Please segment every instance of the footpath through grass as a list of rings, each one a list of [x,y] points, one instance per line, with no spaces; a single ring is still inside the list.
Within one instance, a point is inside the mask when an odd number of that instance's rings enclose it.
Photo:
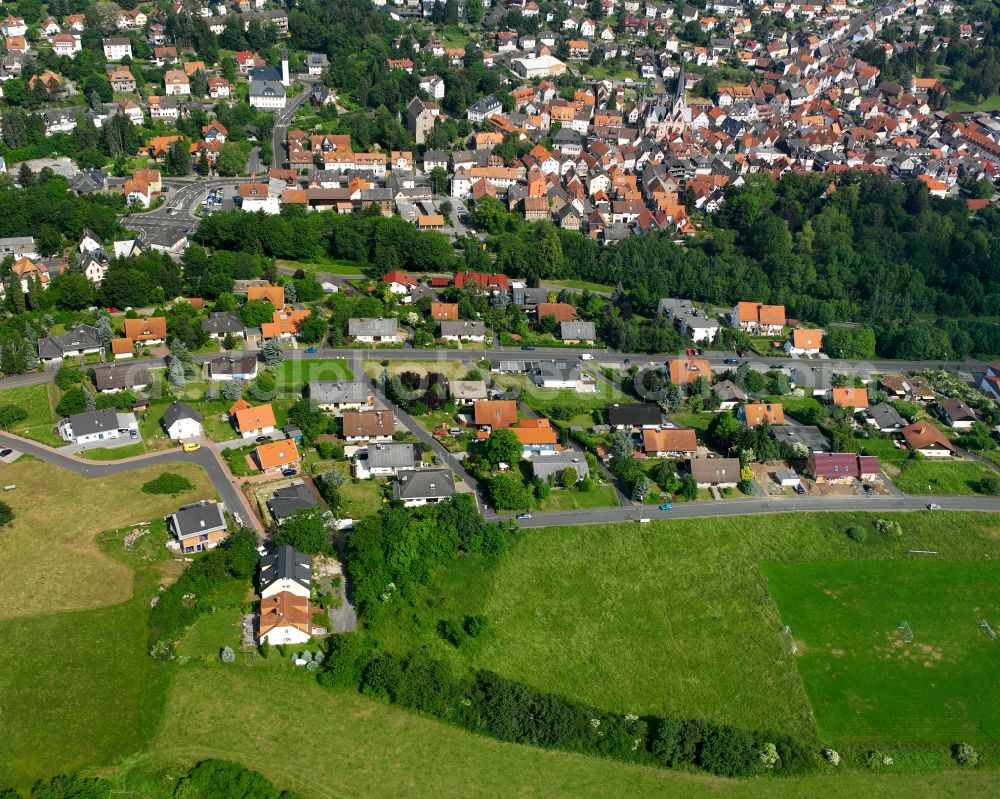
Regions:
[[[994,641],[978,623],[985,617],[1000,628],[1000,564],[986,561],[966,562],[904,560],[872,562],[769,563],[763,567],[771,591],[798,646],[797,660],[823,739],[875,746],[885,740],[949,745],[962,740],[980,746],[1000,737],[1000,642]],[[898,625],[907,621],[914,639],[907,643]]]

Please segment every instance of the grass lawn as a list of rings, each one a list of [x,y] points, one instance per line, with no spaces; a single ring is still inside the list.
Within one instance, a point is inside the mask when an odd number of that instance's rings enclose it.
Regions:
[[[898,515],[904,531],[903,539],[885,540],[873,532],[873,515],[839,513],[690,520],[665,520],[646,525],[624,524],[523,531],[513,543],[509,555],[484,575],[471,558],[440,572],[435,586],[409,603],[387,608],[385,619],[374,622],[371,629],[389,650],[424,646],[458,666],[484,667],[596,706],[638,713],[669,713],[737,724],[750,729],[784,729],[808,739],[815,734],[810,710],[794,659],[785,654],[780,633],[782,621],[757,564],[762,561],[901,560],[910,548],[939,550],[942,559],[996,558],[1000,553],[1000,515],[941,513]],[[437,635],[439,621],[479,612],[490,620],[492,634],[456,650]],[[853,525],[866,525],[872,532],[866,545],[854,544],[844,532]]]
[[[611,485],[605,486],[595,486],[593,490],[588,492],[582,492],[578,490],[553,489],[549,497],[540,502],[540,511],[557,511],[604,507],[617,507],[619,504],[616,492]]]
[[[8,431],[53,446],[61,446],[65,444],[54,431],[57,418],[54,408],[60,392],[54,384],[45,383],[0,391],[0,404],[13,404],[21,407],[28,412],[28,418],[11,426]]]
[[[562,288],[568,288],[581,290],[589,290],[593,292],[613,293],[614,287],[609,285],[580,280],[559,280],[557,281],[546,281],[546,285],[554,286]]]
[[[176,650],[178,655],[193,658],[204,658],[217,659],[220,651],[224,646],[229,646],[238,652],[241,644],[240,607],[219,607],[213,612],[202,614],[198,619],[187,631],[184,637],[179,643]]]
[[[354,376],[345,359],[323,359],[311,360],[308,355],[301,358],[287,358],[277,368],[275,373],[278,383],[278,389],[299,393],[304,385],[312,380],[353,380]]]
[[[763,568],[771,591],[800,648],[797,663],[824,739],[869,745],[889,740],[948,744],[963,740],[977,745],[995,741],[1000,733],[1000,661],[997,657],[997,645],[977,623],[983,618],[1000,625],[1000,565],[992,562],[905,561],[766,564]],[[913,631],[913,642],[905,643],[897,626],[905,619]]]
[[[318,263],[311,263],[282,259],[278,259],[277,264],[278,268],[302,269],[307,275],[314,276],[318,273],[353,276],[362,275],[372,266],[362,263],[335,259],[331,259]]]
[[[855,772],[844,770],[801,778],[728,780],[498,742],[354,693],[322,689],[306,673],[276,662],[273,656],[257,666],[188,663],[180,668],[169,696],[163,723],[149,754],[136,768],[147,770],[178,769],[210,756],[235,760],[264,773],[280,788],[296,790],[308,799],[329,799],[333,783],[338,797],[364,797],[376,794],[417,799],[429,796],[491,799],[500,795],[514,799],[640,796],[728,797],[732,799],[783,799],[788,796],[831,797],[855,796],[903,798],[953,796],[986,796],[994,793],[997,773],[989,770],[951,770],[932,774]],[[279,747],[260,747],[259,718],[268,717],[271,733],[283,744]],[[227,710],[220,713],[221,697]]]
[[[704,437],[709,426],[716,415],[715,413],[674,413],[669,416],[679,424],[686,428],[691,428],[695,430],[698,439],[704,441]]]
[[[385,484],[383,480],[375,479],[356,481],[349,481],[338,490],[343,502],[343,513],[347,518],[360,519],[377,512],[382,506],[381,486]]]
[[[995,474],[990,468],[979,462],[965,461],[939,462],[929,459],[921,461],[907,460],[899,464],[900,472],[891,476],[892,480],[902,492],[912,494],[971,495],[979,493],[977,487],[979,481],[985,476]]]
[[[621,402],[629,402],[629,398],[617,389],[605,382],[597,380],[597,392],[578,393],[572,389],[540,389],[525,375],[504,375],[497,378],[498,385],[508,386],[514,384],[519,385],[525,390],[521,401],[529,408],[543,415],[549,415],[549,410],[554,406],[565,406],[576,410],[575,416],[597,409],[603,410],[608,403]]]
[[[0,619],[104,606],[126,601],[133,591],[130,570],[98,550],[94,537],[102,529],[114,529],[140,521],[164,517],[189,501],[217,496],[203,469],[187,463],[170,464],[169,470],[187,478],[195,488],[177,497],[142,493],[139,486],[166,471],[165,467],[152,467],[130,472],[126,480],[119,476],[92,479],[25,457],[13,464],[0,466],[5,484],[18,484],[18,489],[4,493],[3,499],[15,510],[15,522],[3,530],[0,551],[0,571],[5,575],[0,584]]]
[[[798,397],[791,395],[765,397],[765,401],[773,403],[780,403],[787,414],[793,417],[797,417],[797,412],[805,411],[816,412],[824,412],[825,405],[812,396]]]
[[[118,460],[143,454],[149,451],[145,443],[141,441],[137,443],[115,447],[99,447],[88,449],[79,453],[80,456],[88,460],[103,461],[109,461]]]
[[[387,369],[390,377],[405,372],[413,372],[422,376],[432,373],[441,373],[451,380],[463,380],[470,369],[460,361],[449,359],[427,359],[425,360],[403,361],[391,361],[387,367],[383,367],[380,361],[374,360],[366,360],[362,362],[362,367],[367,375],[373,378],[380,378],[383,369]],[[482,375],[488,382],[489,378],[488,370],[481,370]]]
[[[0,695],[4,696],[0,730],[4,745],[0,749],[0,783],[27,788],[36,778],[109,765],[145,747],[157,729],[169,683],[168,667],[147,655],[149,600],[158,583],[148,572],[136,580],[134,597],[115,605],[90,610],[48,613],[0,621]],[[118,587],[96,579],[86,586],[98,605],[116,596]],[[126,587],[131,588],[132,572],[124,567]],[[116,506],[105,502],[101,510],[116,514]],[[48,653],[43,668],[38,661]]]
[[[222,456],[230,470],[234,476],[247,476],[254,475],[259,473],[259,469],[250,465],[247,460],[247,456],[251,453],[256,444],[251,443],[247,447],[233,448],[222,450]]]

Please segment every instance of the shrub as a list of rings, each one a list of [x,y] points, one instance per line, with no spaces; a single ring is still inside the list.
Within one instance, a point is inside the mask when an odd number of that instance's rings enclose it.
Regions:
[[[192,483],[184,477],[175,473],[165,472],[159,476],[149,481],[142,485],[142,491],[151,494],[163,494],[176,495],[192,489],[194,487]]]
[[[977,488],[980,493],[995,496],[1000,496],[1000,477],[994,474],[990,474],[983,477],[979,482]]]
[[[4,502],[0,500],[0,527],[9,523],[14,519],[13,510]]]
[[[965,766],[975,766],[978,761],[978,754],[972,746],[966,743],[958,743],[953,748],[953,756],[958,764]]]
[[[220,654],[220,658],[222,662],[227,664],[235,662],[235,654],[232,648],[227,646],[221,650]]]
[[[260,654],[263,659],[268,659],[270,652],[270,643],[265,639],[261,640],[258,648]]]
[[[456,621],[448,619],[439,621],[438,632],[443,639],[454,646],[459,647],[465,639],[466,635],[463,625]]]
[[[15,424],[28,418],[28,411],[21,406],[13,404],[4,404],[0,406],[0,427],[6,429]]]
[[[752,737],[746,731],[726,725],[709,724],[706,728],[698,756],[699,764],[706,770],[716,775],[733,777],[751,774],[754,753]]]
[[[478,638],[485,634],[488,629],[489,621],[484,615],[476,614],[466,616],[464,622],[464,628],[467,635],[473,638]]]
[[[595,485],[593,478],[587,477],[582,479],[578,485],[578,490],[583,493],[588,493],[594,490]]]
[[[874,522],[875,528],[879,533],[888,538],[898,537],[902,536],[902,528],[898,521],[879,519]]]
[[[893,758],[889,755],[878,750],[870,750],[864,754],[863,761],[866,767],[872,770],[878,770],[893,765]]]
[[[839,753],[835,750],[831,749],[824,749],[823,752],[824,757],[828,763],[835,766],[839,765],[840,761],[840,757]]]
[[[867,539],[867,533],[865,529],[858,527],[850,527],[847,531],[847,536],[852,540],[859,543],[864,543]]]
[[[332,442],[326,441],[321,441],[316,443],[315,447],[320,458],[327,460],[331,459],[333,455],[334,446]]]
[[[758,758],[762,766],[766,770],[772,770],[778,762],[780,758],[775,744],[770,742],[766,742],[758,753]]]

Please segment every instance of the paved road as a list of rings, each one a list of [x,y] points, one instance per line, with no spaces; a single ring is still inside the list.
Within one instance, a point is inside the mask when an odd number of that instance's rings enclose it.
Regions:
[[[284,167],[288,165],[287,154],[287,135],[289,127],[294,118],[296,111],[305,104],[308,99],[311,88],[308,82],[310,76],[299,76],[298,80],[306,83],[304,91],[296,96],[286,108],[276,113],[274,119],[274,126],[272,130],[272,166],[277,167]]]
[[[207,473],[226,508],[231,512],[239,513],[244,523],[254,528],[260,534],[264,532],[262,527],[242,495],[233,482],[228,469],[211,447],[205,446],[194,452],[185,452],[179,448],[158,452],[118,461],[98,462],[85,460],[11,434],[0,433],[0,444],[34,456],[43,461],[88,477],[104,477],[119,474],[124,474],[139,468],[178,462],[188,462],[202,467]]]
[[[605,508],[535,514],[533,519],[520,521],[521,527],[532,528],[572,525],[636,522],[640,519],[662,520],[721,517],[800,512],[897,512],[926,510],[928,503],[938,503],[946,510],[1000,512],[1000,499],[989,497],[883,496],[864,498],[855,496],[841,497],[803,497],[779,499],[766,499],[752,498],[678,504],[669,511],[659,511],[657,506],[636,506],[629,508]]]

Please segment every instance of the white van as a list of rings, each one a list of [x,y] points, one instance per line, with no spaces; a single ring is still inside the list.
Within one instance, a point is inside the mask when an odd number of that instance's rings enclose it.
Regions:
[[[593,360],[593,355],[589,353],[583,353],[579,356],[581,360],[585,361],[589,361]]]

